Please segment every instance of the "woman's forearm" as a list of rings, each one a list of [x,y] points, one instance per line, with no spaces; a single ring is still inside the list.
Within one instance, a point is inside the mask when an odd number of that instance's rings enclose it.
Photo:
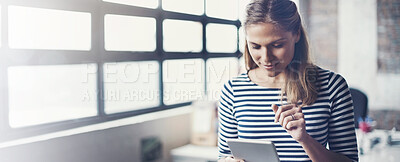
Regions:
[[[338,162],[336,161],[345,162],[352,162],[350,161],[352,160],[345,156],[334,152],[329,150],[324,147],[318,142],[309,135],[308,135],[300,142],[299,142],[302,146],[306,153],[310,158],[313,162]]]

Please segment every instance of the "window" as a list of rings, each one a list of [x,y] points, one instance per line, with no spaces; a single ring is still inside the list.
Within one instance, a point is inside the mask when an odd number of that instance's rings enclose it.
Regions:
[[[47,49],[70,50],[90,50],[91,46],[91,14],[89,13],[44,9],[16,6],[8,6],[9,22],[9,44],[10,48],[23,49]]]
[[[239,10],[238,9],[239,17],[238,15],[239,20],[243,21],[245,17],[246,13],[245,14],[246,6],[250,1],[248,0],[239,0],[238,8]]]
[[[238,18],[238,8],[239,10],[238,4],[238,0],[206,0],[206,12],[207,16],[225,19],[233,20],[237,20]]]
[[[229,58],[214,58],[208,59],[206,63],[207,65],[206,71],[207,77],[206,76],[207,90],[207,95],[209,99],[214,100],[218,100],[220,94],[220,90],[224,83],[229,79],[233,77],[238,75],[239,71],[239,67],[238,60],[239,59],[231,57]]]
[[[72,119],[93,116],[97,114],[96,77],[97,66],[94,64],[83,64],[81,65],[57,65],[35,66],[17,66],[8,68],[9,106],[9,118],[11,127],[20,127]]]
[[[154,18],[147,18],[143,17],[129,16],[116,15],[106,14],[105,17],[105,49],[111,51],[154,51],[156,48],[156,22]]]
[[[204,61],[201,59],[185,59],[181,60],[168,60],[164,61],[163,66],[164,94],[163,92],[164,98],[164,103],[168,105],[185,102],[202,99],[204,95]]]
[[[204,0],[163,0],[162,2],[162,6],[164,10],[178,12],[191,14],[200,15],[204,13]]]
[[[142,62],[131,62],[109,63],[104,64],[104,75],[104,95],[103,99],[105,103],[105,110],[108,114],[112,113],[128,111],[159,106],[160,102],[159,101],[159,69],[157,61],[144,61]]]
[[[2,37],[1,33],[2,35],[1,31],[2,33],[1,26],[2,28],[1,22],[2,24],[1,15],[1,9],[2,9],[0,4],[0,37],[1,39]],[[0,47],[1,47],[2,43],[0,38]]]
[[[168,20],[164,20],[163,25],[164,33],[163,37],[164,49],[165,51],[184,52],[200,52],[202,49],[202,25],[200,22],[186,21],[176,20],[166,19]]]
[[[245,35],[243,27],[240,27],[239,30],[239,48],[240,52],[244,53],[245,47],[245,42],[246,44],[245,39]]]
[[[181,0],[130,0],[76,1],[62,0],[51,3],[33,3],[28,0],[1,2],[0,29],[0,86],[2,90],[0,96],[1,105],[0,118],[0,142],[18,138],[42,134],[158,111],[189,105],[195,100],[202,99],[216,100],[219,87],[230,77],[237,73],[237,59],[241,54],[238,48],[238,30],[240,23],[238,19],[238,0],[195,0],[191,1]]]
[[[158,6],[158,0],[104,0],[102,1],[108,2],[120,4],[135,6],[141,7],[152,8],[157,8]]]
[[[237,49],[237,34],[238,30],[236,26],[232,25],[217,24],[211,23],[207,25],[206,29],[207,33],[206,37],[207,45],[207,51],[212,52],[220,52],[231,53],[236,51]]]

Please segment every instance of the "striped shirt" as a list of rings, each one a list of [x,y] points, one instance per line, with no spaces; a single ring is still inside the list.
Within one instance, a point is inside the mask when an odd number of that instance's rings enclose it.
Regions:
[[[279,123],[274,123],[274,118],[275,114],[271,108],[272,103],[279,105],[288,103],[285,100],[281,102],[281,89],[277,88],[268,88],[260,86],[250,80],[248,74],[244,73],[236,77],[232,78],[222,87],[218,110],[219,127],[218,132],[218,148],[220,157],[231,156],[230,150],[226,142],[227,138],[254,139],[265,139],[274,142],[281,162],[290,161],[311,161],[300,144],[291,137]],[[358,161],[358,154],[354,123],[352,98],[347,84],[344,78],[340,75],[330,71],[319,68],[318,73],[317,85],[319,86],[318,97],[314,104],[302,107],[302,110],[306,124],[306,130],[308,134],[325,147],[328,145],[328,149],[346,156],[354,161]]]

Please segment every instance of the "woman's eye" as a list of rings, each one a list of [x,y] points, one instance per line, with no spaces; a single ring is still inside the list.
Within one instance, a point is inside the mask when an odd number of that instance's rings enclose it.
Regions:
[[[260,49],[260,46],[258,45],[252,45],[252,48],[255,49]]]

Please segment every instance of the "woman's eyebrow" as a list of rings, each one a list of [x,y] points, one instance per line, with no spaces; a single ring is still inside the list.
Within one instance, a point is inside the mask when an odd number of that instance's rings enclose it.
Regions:
[[[271,44],[281,41],[286,40],[286,38],[280,38],[280,39],[273,41],[269,44]]]
[[[259,44],[249,41],[249,43],[255,45],[259,45]]]
[[[275,40],[267,44],[269,44],[278,43],[276,42],[287,40],[287,38],[282,38]],[[260,45],[254,42],[248,41],[250,44],[258,45]]]

